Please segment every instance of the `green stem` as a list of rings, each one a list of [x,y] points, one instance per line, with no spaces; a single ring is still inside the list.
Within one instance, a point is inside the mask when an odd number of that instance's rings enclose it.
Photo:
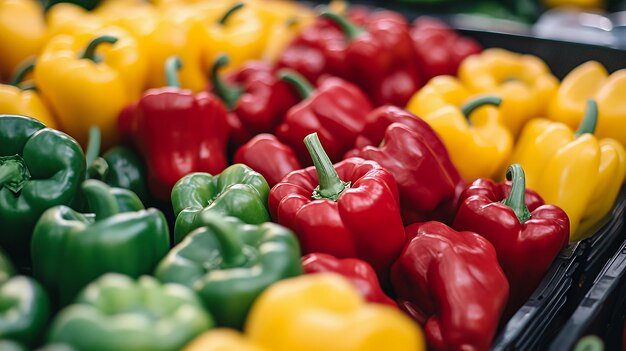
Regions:
[[[211,81],[216,93],[224,102],[231,111],[236,105],[240,97],[243,93],[243,89],[238,86],[230,86],[218,75],[218,70],[227,65],[229,61],[229,57],[225,54],[221,54],[215,61],[211,69]]]
[[[511,189],[509,196],[502,201],[503,204],[513,209],[520,223],[523,223],[531,218],[531,214],[525,204],[525,193],[526,189],[525,182],[525,174],[521,164],[513,164],[507,169],[506,178],[512,182]]]
[[[350,21],[345,17],[330,11],[324,11],[319,15],[326,18],[339,25],[347,40],[347,41],[351,41],[361,34],[366,31],[362,28],[357,26]]]
[[[594,335],[590,335],[584,337],[579,340],[575,347],[574,351],[604,351],[604,344],[602,340],[598,336]]]
[[[86,154],[86,165],[88,169],[91,166],[98,156],[100,152],[101,142],[101,130],[97,127],[91,127],[89,131],[89,140],[87,149]]]
[[[502,103],[502,99],[497,96],[482,96],[471,100],[466,103],[461,107],[461,111],[470,125],[471,125],[470,118],[471,114],[478,108],[487,105],[495,106],[498,107]]]
[[[350,182],[345,182],[340,179],[327,154],[326,154],[316,133],[308,134],[304,139],[304,143],[310,154],[318,176],[319,185],[314,190],[312,196],[313,199],[326,199],[336,201],[343,191],[350,187]]]
[[[578,129],[575,134],[576,138],[586,133],[593,134],[595,133],[598,117],[598,108],[597,103],[592,99],[587,100],[587,106],[585,115]]]
[[[244,246],[236,231],[234,231],[231,224],[225,221],[222,217],[210,212],[204,211],[200,216],[200,220],[203,226],[207,227],[219,242],[221,249],[222,262],[221,266],[224,268],[231,267],[236,267],[243,266],[247,260],[247,258],[243,250]]]
[[[181,84],[179,79],[178,72],[182,67],[182,63],[181,59],[177,56],[171,56],[166,60],[165,65],[165,69],[166,85],[170,87],[175,87],[180,88]]]
[[[0,157],[0,188],[5,187],[15,194],[19,193],[21,190],[31,178],[30,172],[29,172],[24,160],[20,155],[15,155],[13,156],[8,156]]]
[[[221,25],[224,26],[228,20],[233,14],[234,13],[238,11],[245,6],[243,2],[237,2],[228,9],[217,22]]]
[[[314,88],[308,80],[300,74],[292,70],[288,69],[282,69],[277,72],[277,76],[280,80],[284,80],[294,87],[298,92],[302,100],[306,99],[314,92]]]
[[[29,59],[19,67],[11,79],[10,83],[9,84],[13,86],[18,86],[20,82],[22,82],[27,74],[34,69],[35,65],[35,60]]]
[[[109,171],[109,166],[106,160],[101,157],[97,157],[93,162],[87,169],[87,179],[96,179],[105,182]]]
[[[90,179],[83,182],[82,187],[90,209],[96,216],[96,222],[110,217],[119,213],[120,212],[119,205],[115,196],[111,191],[109,186],[102,182],[94,179]]]
[[[91,40],[80,57],[82,59],[87,59],[91,60],[95,62],[100,62],[96,55],[96,50],[99,45],[105,43],[111,44],[115,44],[118,40],[116,37],[108,35],[103,35],[95,38]]]

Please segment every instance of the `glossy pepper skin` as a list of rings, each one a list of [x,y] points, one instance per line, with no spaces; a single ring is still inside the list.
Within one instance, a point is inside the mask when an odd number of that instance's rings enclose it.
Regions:
[[[297,96],[289,84],[277,78],[275,69],[271,64],[261,61],[248,61],[239,69],[225,79],[221,78],[218,71],[227,64],[229,60],[228,56],[223,55],[218,57],[213,65],[211,79],[214,91],[234,115],[241,130],[233,134],[234,144],[238,146],[246,142],[257,134],[273,132],[275,128],[282,120],[288,110],[299,102]]]
[[[50,316],[50,303],[47,295],[42,286],[35,280],[30,277],[19,275],[15,275],[15,269],[7,257],[0,250],[0,301],[3,307],[0,316],[0,335],[2,339],[10,340],[33,346],[37,343],[45,328]]]
[[[41,122],[29,117],[9,115],[0,115],[0,224],[3,233],[0,237],[0,246],[6,250],[19,267],[30,265],[30,243],[32,232],[36,222],[44,211],[51,207],[59,205],[74,205],[80,185],[85,176],[85,157],[80,147],[76,141],[62,132],[45,127]]]
[[[48,337],[49,342],[66,344],[78,350],[104,351],[109,350],[144,351],[148,350],[161,351],[178,351],[188,342],[214,325],[211,315],[206,311],[197,296],[187,287],[177,284],[162,284],[152,277],[142,276],[136,280],[124,275],[109,272],[89,284],[74,301],[74,303],[61,311],[53,321]]]
[[[302,266],[305,274],[312,274],[326,272],[331,272],[339,274],[348,279],[354,286],[365,300],[371,303],[378,303],[396,307],[398,305],[388,296],[382,290],[375,272],[371,266],[366,262],[362,260],[352,258],[340,259],[328,254],[313,253],[302,256]]]
[[[155,271],[155,277],[163,282],[184,284],[194,290],[214,317],[217,325],[235,328],[242,328],[250,307],[258,296],[270,285],[282,279],[302,274],[299,245],[295,235],[285,227],[269,222],[258,225],[247,224],[233,217],[225,217],[209,212],[201,213],[199,221],[201,228],[192,232],[163,259]]]
[[[310,157],[302,141],[309,134],[317,132],[322,143],[331,161],[336,162],[342,159],[345,153],[351,148],[354,141],[363,128],[365,116],[372,110],[371,103],[359,88],[339,78],[331,77],[322,80],[316,90],[300,75],[292,71],[279,71],[279,76],[294,86],[298,91],[303,100],[288,110],[282,122],[276,129],[275,134],[280,141],[292,147],[302,165],[311,165]]]
[[[530,55],[523,55],[500,49],[490,48],[477,55],[470,56],[461,63],[458,71],[458,75],[462,83],[474,94],[487,94],[500,96],[502,100],[500,111],[503,123],[513,136],[518,136],[522,128],[527,121],[533,118],[545,115],[548,103],[558,87],[559,82],[551,73],[545,62],[537,57]]]
[[[509,284],[504,273],[498,263],[496,251],[488,240],[472,232],[457,232],[444,224],[435,221],[415,224],[406,227],[407,239],[402,253],[391,269],[391,278],[399,306],[424,326],[428,346],[434,350],[488,350],[509,296]]]
[[[540,194],[546,202],[562,208],[568,215],[570,222],[570,241],[581,240],[593,234],[593,226],[610,211],[617,196],[626,173],[626,152],[621,144],[613,139],[597,139],[594,134],[598,113],[597,105],[591,99],[588,103],[586,115],[578,130],[574,131],[564,124],[543,119],[535,119],[528,123],[522,132],[511,157],[511,163],[518,163],[524,168],[527,186]]]
[[[447,149],[453,162],[465,180],[473,180],[481,177],[488,178],[494,178],[499,175],[506,161],[510,156],[513,145],[513,137],[502,121],[511,117],[504,114],[502,109],[503,99],[497,95],[481,96],[473,96],[468,89],[455,78],[450,76],[440,76],[432,79],[418,92],[411,99],[407,107],[409,111],[419,116],[429,123],[441,138]]]
[[[460,35],[452,28],[442,21],[433,17],[421,16],[413,22],[410,32],[419,68],[425,81],[440,75],[456,75],[458,68],[463,60],[470,55],[481,53],[482,47],[474,39]]]
[[[272,187],[282,180],[285,176],[291,172],[302,168],[293,150],[288,146],[282,143],[273,134],[259,134],[240,147],[234,154],[233,163],[240,163],[248,166],[262,175],[265,179],[270,187]]]
[[[525,180],[523,169],[518,165],[511,165],[507,172],[507,178],[512,181],[510,185],[502,183],[496,184],[487,180],[477,180],[462,193],[458,211],[453,224],[453,229],[461,231],[471,231],[479,234],[491,242],[495,248],[499,262],[510,284],[510,296],[506,314],[511,315],[526,302],[528,298],[539,284],[559,251],[567,246],[569,239],[569,220],[565,212],[556,206],[543,204],[543,200],[535,193],[530,195],[532,207],[526,205],[526,197]]]
[[[412,223],[434,219],[451,223],[455,213],[458,196],[465,187],[465,183],[453,163],[441,139],[425,121],[409,112],[395,106],[382,106],[367,114],[363,131],[355,140],[355,149],[346,154],[346,156],[355,156],[376,161],[393,174],[399,189],[403,222],[407,225]]]
[[[225,169],[221,174],[213,175],[206,173],[191,173],[182,178],[177,182],[172,191],[172,204],[176,218],[174,239],[176,243],[180,242],[185,236],[202,224],[201,217],[202,213],[213,213],[225,216],[232,216],[250,224],[259,224],[269,221],[270,217],[267,207],[267,201],[270,188],[262,175],[243,164],[235,164]]]
[[[595,61],[588,61],[571,71],[563,80],[556,94],[549,105],[548,117],[552,120],[564,123],[573,129],[578,127],[585,113],[586,100],[592,98],[598,103],[598,120],[595,134],[600,138],[612,138],[620,142],[626,147],[626,132],[623,127],[626,120],[626,104],[626,69],[619,70],[609,75],[603,65]]]
[[[181,62],[176,58],[169,58],[165,65],[168,76],[168,86],[158,89],[151,89],[145,92],[138,102],[128,106],[119,116],[119,126],[121,133],[133,140],[147,164],[150,190],[157,200],[169,201],[172,188],[179,179],[191,172],[200,172],[219,173],[227,166],[226,147],[228,136],[227,113],[225,107],[218,98],[207,92],[193,94],[191,90],[181,89],[176,72],[181,66]]]
[[[90,211],[95,214],[95,219],[76,212],[65,206],[54,207],[44,213],[36,225],[32,240],[33,270],[34,276],[44,284],[61,305],[69,304],[82,287],[106,272],[116,272],[135,277],[152,272],[157,263],[165,256],[169,249],[169,231],[165,218],[161,212],[155,209],[143,210],[140,201],[129,201],[127,197],[121,199],[105,184],[96,180],[87,180],[82,185]],[[70,271],[66,267],[73,267]]]
[[[339,351],[391,350],[425,350],[424,340],[420,328],[397,309],[379,304],[366,303],[352,283],[345,278],[334,273],[317,273],[284,280],[269,287],[255,302],[246,322],[245,333],[255,343],[275,351],[299,350],[306,351],[318,350]]]
[[[269,209],[274,221],[292,229],[299,238],[303,253],[326,253],[341,258],[359,258],[369,263],[375,269],[382,284],[386,284],[388,269],[399,253],[404,241],[404,232],[400,212],[397,186],[392,174],[376,163],[359,158],[349,158],[333,166],[321,145],[316,134],[312,134],[305,139],[315,166],[290,173],[269,192]]]
[[[190,343],[186,345],[183,351],[269,351],[269,350],[251,341],[241,333],[235,330],[226,328],[216,328],[202,334],[196,338]]]

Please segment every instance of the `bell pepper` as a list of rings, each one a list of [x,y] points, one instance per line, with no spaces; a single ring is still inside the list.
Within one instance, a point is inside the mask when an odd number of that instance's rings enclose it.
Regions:
[[[586,100],[592,98],[598,103],[598,117],[596,135],[600,138],[612,138],[620,142],[626,147],[626,132],[622,127],[626,121],[626,76],[626,69],[619,70],[609,75],[605,68],[599,63],[595,61],[589,61],[572,70],[563,80],[556,94],[549,105],[548,117],[553,120],[564,123],[573,129],[579,125],[584,115]]]
[[[4,0],[0,2],[0,14],[2,14],[0,21],[0,47],[5,48],[0,56],[0,82],[3,78],[8,79],[19,66],[21,62],[31,57],[38,55],[44,44],[46,29],[46,23],[44,18],[43,9],[39,1],[31,0]],[[1,110],[4,114],[8,111]]]
[[[399,306],[424,326],[427,341],[430,349],[437,350],[488,350],[506,304],[509,293],[509,284],[498,262],[496,252],[492,244],[484,238],[473,232],[457,232],[442,223],[432,221],[410,225],[406,228],[407,238],[402,253],[391,269],[391,277]]]
[[[251,341],[238,331],[226,328],[217,328],[204,333],[194,339],[191,343],[187,344],[182,351],[269,351],[269,350]]]
[[[421,117],[428,122],[441,138],[447,149],[453,162],[465,180],[471,180],[482,177],[489,178],[494,178],[499,175],[506,161],[510,155],[513,144],[513,137],[502,122],[511,116],[504,115],[503,105],[505,101],[497,96],[483,96],[473,97],[470,92],[456,78],[449,76],[441,76],[432,79],[412,98],[407,107],[409,111]]]
[[[533,191],[528,198],[540,200],[531,201],[532,207],[526,205],[526,193],[532,191],[525,189],[525,174],[519,163],[509,166],[506,176],[511,182],[510,187],[502,183],[496,184],[488,180],[477,180],[462,193],[459,209],[452,225],[455,230],[476,232],[491,242],[495,248],[499,262],[508,279],[510,287],[510,295],[506,315],[512,315],[525,303],[539,284],[560,250],[566,247],[569,241],[569,220],[564,211],[554,205],[544,205],[542,199]]]
[[[371,266],[366,262],[362,260],[352,258],[340,259],[328,254],[312,253],[302,257],[302,265],[305,274],[309,274],[325,272],[331,272],[339,274],[348,279],[354,286],[365,300],[372,303],[378,303],[387,305],[397,307],[396,303],[388,296],[382,290],[375,272]]]
[[[28,351],[30,350],[20,343],[10,340],[8,340],[0,339],[0,349],[4,351]]]
[[[293,150],[288,146],[282,143],[273,134],[259,134],[240,147],[234,154],[233,163],[240,163],[248,166],[262,175],[267,181],[269,186],[272,187],[282,180],[288,173],[302,168]]]
[[[279,58],[281,54],[302,30],[312,24],[316,16],[315,12],[309,7],[304,4],[296,2],[288,2],[280,0],[263,0],[250,3],[264,20],[265,24],[268,28],[267,41],[264,46],[261,58],[264,61],[275,63]]]
[[[561,7],[566,6],[582,8],[595,9],[602,9],[606,7],[606,0],[543,0],[542,3],[544,5],[551,8],[554,7]]]
[[[53,321],[48,338],[49,342],[66,344],[78,350],[106,351],[111,350],[138,351],[148,350],[171,351],[179,350],[195,337],[213,326],[212,317],[204,308],[197,296],[187,287],[177,284],[162,284],[152,277],[143,276],[136,280],[122,274],[108,273],[89,284],[76,299],[73,304],[62,310]]]
[[[228,64],[229,57],[221,54],[216,60],[212,67],[211,79],[214,91],[226,105],[235,115],[243,130],[235,137],[234,144],[240,146],[259,133],[272,132],[281,121],[288,110],[299,101],[289,84],[276,78],[274,67],[266,62],[258,61],[248,61],[227,80],[220,78],[218,70]]]
[[[77,5],[87,10],[93,10],[99,4],[101,0],[44,0],[44,4],[46,9],[48,9],[56,4],[61,3],[69,3]]]
[[[19,275],[15,276],[15,271],[11,263],[1,250],[0,252],[0,299],[2,302],[2,311],[0,314],[0,332],[1,338],[18,342],[28,345],[33,346],[37,343],[45,328],[50,316],[50,304],[47,294],[38,282],[30,277]],[[3,350],[8,350],[3,347],[0,347]]]
[[[61,35],[66,35],[73,36],[91,33],[92,34],[105,26],[102,18],[87,10],[75,4],[64,2],[60,2],[46,10],[45,16],[45,20],[47,27],[45,40],[45,44],[55,37]]]
[[[520,164],[525,169],[527,186],[537,191],[546,202],[562,208],[568,215],[570,222],[570,241],[578,241],[591,235],[595,224],[609,212],[617,196],[626,173],[626,152],[621,144],[615,140],[607,138],[598,140],[594,134],[598,113],[597,104],[592,99],[588,103],[587,113],[576,133],[563,123],[540,119],[533,120],[525,127],[511,156],[511,162]]]
[[[225,169],[222,173],[215,175],[207,173],[191,173],[180,179],[173,188],[171,199],[176,218],[174,238],[175,243],[180,242],[188,233],[201,226],[201,214],[206,213],[215,213],[225,216],[232,216],[250,224],[260,224],[271,220],[267,207],[267,199],[270,188],[262,175],[243,164],[235,164]]]
[[[169,230],[164,216],[159,210],[135,208],[142,203],[134,201],[130,204],[119,200],[107,185],[97,180],[86,180],[82,186],[91,212],[95,214],[95,218],[81,214],[65,206],[57,206],[46,211],[39,220],[34,230],[31,246],[33,258],[33,272],[35,277],[41,281],[55,299],[62,305],[69,303],[82,288],[94,279],[107,272],[116,272],[135,277],[152,272],[156,265],[169,251]],[[129,212],[121,212],[122,208]],[[65,268],[74,267],[70,270]]]
[[[500,96],[503,100],[500,109],[501,121],[513,136],[517,136],[526,122],[535,117],[544,116],[547,111],[547,105],[558,87],[559,82],[551,73],[545,62],[535,56],[518,54],[502,49],[490,48],[477,55],[466,58],[461,64],[458,71],[458,75],[462,83],[472,94],[488,94]]]
[[[64,35],[56,36],[48,42],[35,67],[35,79],[38,88],[50,103],[65,131],[82,144],[87,146],[89,130],[94,125],[101,129],[103,137],[103,148],[108,149],[120,140],[116,128],[117,117],[121,110],[137,96],[143,87],[140,77],[144,75],[143,57],[134,38],[120,29],[102,29],[105,34],[70,36]],[[89,36],[92,40],[87,42]]]
[[[253,342],[274,351],[300,350],[304,351],[321,350],[334,351],[397,350],[426,350],[421,331],[417,325],[395,308],[379,304],[366,303],[350,281],[334,273],[320,273],[284,280],[269,287],[255,302],[246,322],[245,332]]]
[[[357,26],[345,17],[328,11],[321,15],[337,23],[345,36],[345,46],[346,64],[349,70],[349,80],[355,83],[365,91],[375,105],[391,104],[404,107],[412,95],[420,88],[423,83],[416,63],[412,40],[409,31],[409,25],[401,14],[389,11],[377,11],[371,14],[363,27]]]
[[[456,206],[457,188],[460,178],[455,168],[450,173],[450,161],[444,148],[433,130],[424,122],[413,115],[396,107],[385,106],[372,111],[367,117],[368,124],[365,129],[369,135],[369,130],[375,127],[382,127],[385,132],[384,138],[377,142],[364,142],[365,146],[359,149],[355,149],[347,153],[346,157],[359,157],[377,162],[394,175],[400,194],[400,201],[403,221],[405,225],[421,221],[436,219],[451,221]],[[385,126],[386,121],[398,121]],[[439,154],[435,151],[439,147],[443,154]],[[403,119],[408,120],[406,124],[399,122]],[[361,143],[365,137],[356,143]]]
[[[21,87],[20,84],[24,78],[34,67],[34,62],[27,62],[24,66],[19,68],[9,84],[0,84],[0,111],[6,114],[22,115],[32,117],[38,120],[50,128],[57,128],[57,123],[52,113],[46,103],[41,97],[34,87]]]
[[[282,279],[302,274],[298,241],[291,231],[281,226],[269,222],[258,225],[247,224],[233,217],[227,217],[209,212],[204,212],[197,217],[201,228],[191,233],[162,260],[155,271],[155,277],[165,283],[176,283],[185,285],[193,289],[212,313],[217,325],[238,328],[242,328],[250,307],[258,296],[270,285]]]
[[[437,76],[444,75],[451,75],[456,76],[458,68],[462,61],[467,57],[471,55],[480,53],[482,50],[481,46],[474,39],[460,35],[452,28],[442,21],[433,17],[421,16],[413,22],[410,32],[415,51],[416,59],[424,80],[427,81]]]
[[[119,116],[119,127],[122,134],[133,140],[147,164],[150,190],[155,198],[165,201],[169,200],[172,188],[179,179],[191,172],[200,172],[219,173],[227,166],[226,147],[228,136],[227,113],[225,107],[218,98],[206,91],[194,95],[191,90],[181,89],[176,70],[181,68],[182,62],[176,57],[172,57],[165,63],[169,86],[158,89],[151,89],[145,92],[139,101],[126,107]]]
[[[79,145],[69,136],[56,130],[45,127],[41,122],[29,117],[9,115],[0,115],[0,225],[3,233],[0,237],[0,247],[4,248],[20,268],[30,265],[30,244],[32,232],[36,222],[46,209],[59,205],[74,205],[80,183],[85,178],[85,158]]]
[[[310,153],[314,166],[292,172],[271,189],[269,196],[269,209],[274,221],[293,230],[299,238],[303,253],[326,253],[341,258],[359,258],[371,264],[377,273],[380,281],[385,286],[389,267],[400,252],[404,239],[404,232],[400,212],[397,186],[392,174],[375,162],[357,158],[349,158],[333,166],[321,145],[316,132],[305,138],[304,142]]]
[[[311,165],[310,157],[302,141],[309,134],[317,132],[325,149],[332,162],[338,162],[352,146],[355,139],[364,127],[364,117],[372,110],[372,106],[364,94],[355,86],[339,78],[331,77],[323,80],[316,90],[300,75],[293,71],[279,71],[279,77],[293,85],[300,95],[302,101],[288,110],[282,122],[276,129],[275,134],[279,140],[293,148],[302,165]]]

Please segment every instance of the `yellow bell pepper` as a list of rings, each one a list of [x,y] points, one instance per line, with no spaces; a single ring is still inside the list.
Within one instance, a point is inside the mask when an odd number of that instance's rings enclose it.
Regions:
[[[501,174],[507,160],[510,156],[513,140],[511,133],[503,126],[501,120],[506,119],[506,115],[501,118],[499,109],[489,105],[500,105],[501,99],[493,96],[475,96],[455,78],[450,76],[440,76],[432,79],[419,91],[412,97],[407,106],[409,111],[422,118],[429,123],[441,138],[449,153],[452,161],[458,169],[463,178],[470,181],[482,177],[493,178]]]
[[[588,8],[595,9],[602,8],[606,8],[606,0],[544,0],[543,2],[546,7],[572,6],[575,7]]]
[[[592,98],[597,102],[599,110],[598,124],[595,134],[600,138],[613,138],[626,146],[626,98],[626,69],[619,70],[610,75],[602,65],[595,61],[589,61],[572,70],[563,80],[556,94],[550,104],[548,115],[550,119],[564,123],[575,129],[582,119],[587,99]]]
[[[2,114],[14,114],[32,117],[38,120],[50,128],[59,128],[49,108],[39,95],[36,90],[28,88],[23,90],[20,86],[20,83],[29,71],[35,67],[32,61],[19,69],[8,85],[0,84],[0,110]]]
[[[46,13],[46,23],[49,25],[46,33],[46,43],[59,35],[76,35],[92,33],[102,28],[104,24],[99,16],[97,16],[77,5],[69,3],[58,3],[51,7]]]
[[[190,344],[186,345],[183,351],[269,351],[269,350],[255,344],[249,340],[242,334],[235,330],[224,328],[217,328],[204,333],[194,339]]]
[[[502,97],[500,111],[503,118],[502,122],[513,135],[517,136],[525,123],[531,118],[545,116],[548,102],[558,87],[558,80],[553,76],[545,63],[537,57],[530,55],[522,55],[505,50],[492,48],[484,51],[480,54],[470,56],[463,61],[459,68],[459,78],[468,89],[473,93],[493,94]]]
[[[353,285],[342,276],[332,273],[319,273],[288,279],[276,283],[263,292],[253,305],[245,325],[245,332],[253,342],[274,351],[304,351],[323,350],[327,351],[404,350],[425,350],[423,335],[418,325],[397,309],[380,304],[366,303]]]
[[[139,51],[135,39],[119,28],[105,28],[93,34],[75,36],[61,35],[54,38],[49,42],[37,62],[35,69],[35,80],[39,90],[51,104],[65,132],[74,137],[81,145],[87,146],[89,130],[92,126],[98,126],[101,130],[103,148],[111,147],[118,141],[117,124],[118,114],[125,106],[138,97],[142,90],[146,72],[144,55]]]
[[[9,77],[15,70],[21,62],[30,57],[37,55],[44,45],[46,29],[46,25],[43,13],[43,9],[40,2],[35,0],[0,0],[0,47],[3,48],[0,58],[0,79]]]
[[[570,241],[581,240],[593,234],[591,230],[598,221],[606,215],[613,205],[626,174],[626,152],[620,143],[611,139],[598,140],[594,134],[598,113],[595,101],[589,100],[586,115],[576,133],[565,124],[544,119],[534,119],[525,127],[513,152],[510,163],[520,163],[525,170],[527,187],[536,190],[546,202],[561,207],[567,214],[570,220]]]

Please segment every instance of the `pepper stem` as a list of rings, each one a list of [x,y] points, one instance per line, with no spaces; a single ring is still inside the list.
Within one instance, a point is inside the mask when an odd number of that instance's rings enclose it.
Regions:
[[[12,78],[9,84],[13,86],[18,86],[20,82],[22,82],[27,74],[34,69],[35,65],[35,61],[31,59],[29,59],[20,66],[18,68]]]
[[[580,339],[576,345],[574,351],[604,351],[604,344],[602,340],[598,336],[594,335],[589,335]]]
[[[245,6],[243,2],[237,2],[228,9],[222,16],[219,20],[218,23],[223,26],[225,25],[228,20],[233,14]]]
[[[277,72],[277,76],[279,79],[287,82],[295,88],[298,92],[302,100],[306,99],[314,92],[314,88],[311,84],[305,77],[298,73],[292,70],[288,69],[282,69]]]
[[[509,196],[502,201],[503,204],[513,209],[520,223],[523,223],[531,218],[531,214],[525,204],[525,193],[526,189],[525,182],[525,174],[521,164],[513,164],[508,167],[506,175],[506,178],[512,182],[511,189]]]
[[[578,129],[575,134],[576,138],[586,133],[593,134],[595,133],[598,117],[598,108],[597,103],[592,99],[587,100],[587,106],[585,115]]]
[[[0,157],[0,188],[5,187],[15,194],[19,193],[31,177],[30,173],[27,168],[24,159],[18,155],[8,156]]]
[[[347,41],[351,41],[361,34],[366,31],[362,28],[357,26],[346,18],[336,13],[329,11],[325,11],[320,14],[321,17],[324,17],[339,25],[347,40]]]
[[[343,191],[349,188],[351,184],[350,182],[345,182],[340,179],[329,158],[325,152],[318,137],[317,133],[311,133],[304,138],[304,143],[310,154],[318,176],[319,184],[314,190],[312,196],[313,199],[326,199],[336,201]]]
[[[119,205],[116,198],[108,185],[98,180],[92,179],[82,182],[82,188],[84,192],[90,209],[96,216],[96,221],[103,220],[119,213],[120,211]]]
[[[96,50],[99,45],[104,43],[115,44],[118,40],[116,37],[108,35],[103,35],[95,38],[91,40],[80,57],[82,59],[88,59],[93,61],[97,63],[101,60],[96,56]]]
[[[215,61],[211,69],[211,81],[216,93],[224,102],[231,111],[236,104],[238,100],[243,93],[243,89],[238,86],[231,86],[224,81],[218,74],[218,70],[225,66],[229,63],[229,57],[225,54],[221,54]]]
[[[244,252],[244,244],[233,229],[231,224],[225,221],[222,217],[212,213],[204,211],[200,216],[200,220],[203,226],[207,227],[215,237],[221,246],[222,268],[233,267],[243,266],[247,260],[247,258]]]
[[[89,139],[88,146],[86,152],[86,165],[88,169],[91,166],[98,156],[100,152],[101,142],[101,130],[97,127],[91,127],[89,131]]]
[[[167,86],[180,88],[181,84],[179,79],[178,72],[183,66],[181,59],[177,56],[171,56],[166,60],[165,65],[165,70],[166,84]]]
[[[495,106],[498,107],[502,103],[502,99],[497,96],[482,96],[471,100],[466,103],[461,107],[461,111],[470,125],[471,125],[470,118],[471,114],[478,108],[487,105]]]

